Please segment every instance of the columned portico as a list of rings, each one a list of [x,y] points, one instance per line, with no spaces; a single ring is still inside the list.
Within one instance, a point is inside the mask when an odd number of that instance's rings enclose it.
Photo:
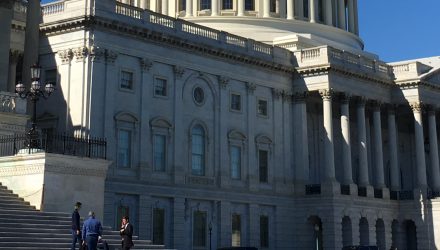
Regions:
[[[161,10],[162,14],[167,15],[168,15],[168,1],[162,1],[162,5]]]
[[[344,30],[346,30],[346,21],[345,0],[338,0],[338,27]]]
[[[359,159],[359,168],[358,185],[364,187],[369,186],[368,167],[367,141],[366,131],[365,112],[365,106],[366,100],[359,96],[357,106],[357,121],[358,137]]]
[[[329,0],[323,2],[325,2],[325,23],[328,25],[332,26],[333,24],[333,16],[332,1],[327,1]]]
[[[21,52],[16,50],[10,52],[9,63],[9,82],[7,91],[11,92],[15,92],[16,79],[16,75],[17,65],[19,59],[21,55]]]
[[[263,18],[267,18],[270,17],[270,0],[264,0],[263,5],[264,3],[263,8]]]
[[[343,137],[342,146],[342,155],[343,177],[343,184],[349,185],[348,184],[353,184],[352,170],[351,153],[350,130],[349,107],[349,103],[350,97],[344,93],[341,97],[341,121],[342,139]]]
[[[437,133],[436,128],[437,130],[435,109],[431,106],[429,111],[428,111],[429,133],[429,140],[430,166],[431,184],[431,188],[435,191],[440,191],[440,174],[439,165],[438,146]]]
[[[0,40],[0,91],[6,91],[8,87],[8,78],[10,45],[11,27],[12,18],[13,14],[12,10],[13,0],[5,0],[0,3],[0,29],[2,32],[2,37]]]
[[[244,6],[245,8],[244,4],[244,0],[238,0],[237,7],[237,16],[244,16],[244,8],[245,10]]]
[[[211,8],[212,12],[211,15],[214,16],[218,16],[219,14],[219,1],[217,0],[211,0]]]
[[[186,3],[186,17],[193,17],[193,5],[192,0],[187,0]]]
[[[287,19],[294,19],[295,17],[295,9],[294,0],[287,0]]]
[[[374,163],[375,169],[375,187],[378,188],[384,188],[385,186],[384,171],[383,164],[382,135],[381,120],[380,103],[378,102],[374,102],[373,107],[373,119],[374,141],[374,159],[375,165]]]
[[[400,188],[400,173],[398,163],[397,140],[396,122],[395,113],[395,107],[391,105],[388,108],[388,138],[389,142],[390,172],[390,187],[392,191],[398,191]]]
[[[324,129],[325,133],[324,144],[325,158],[324,182],[333,182],[335,179],[334,151],[333,127],[332,114],[332,103],[333,91],[328,89],[324,90],[320,90],[319,92],[322,98],[323,102],[323,107]]]
[[[426,165],[425,158],[425,153],[424,138],[422,118],[422,111],[423,107],[421,102],[415,102],[410,104],[413,112],[414,118],[414,127],[415,139],[416,161],[416,167],[417,179],[416,188],[423,190],[427,187]]]
[[[356,30],[355,25],[355,13],[354,4],[354,0],[350,0],[347,2],[348,14],[348,31],[352,33],[355,33]]]

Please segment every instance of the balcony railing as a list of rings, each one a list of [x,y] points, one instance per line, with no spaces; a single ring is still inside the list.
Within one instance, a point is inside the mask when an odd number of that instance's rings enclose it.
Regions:
[[[107,144],[105,139],[89,137],[77,137],[64,134],[56,134],[40,133],[38,140],[39,148],[32,148],[28,147],[29,143],[29,138],[27,134],[19,134],[0,137],[0,157],[7,156],[12,156],[19,153],[30,154],[43,151],[47,153],[62,154],[82,157],[106,159],[106,154]]]

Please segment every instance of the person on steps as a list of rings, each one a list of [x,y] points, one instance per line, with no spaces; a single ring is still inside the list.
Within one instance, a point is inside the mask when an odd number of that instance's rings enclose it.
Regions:
[[[82,203],[80,202],[76,202],[74,210],[72,214],[72,219],[71,217],[72,225],[71,229],[72,231],[72,241],[71,250],[75,250],[76,246],[77,241],[80,248],[82,244],[81,230],[80,225],[80,218],[79,211],[81,207]]]
[[[122,249],[124,250],[128,250],[132,247],[134,246],[132,239],[133,231],[133,227],[129,222],[129,218],[128,216],[124,216],[122,219],[122,223],[120,231],[120,234],[122,238]]]
[[[87,249],[90,250],[97,250],[97,248],[98,238],[102,236],[102,229],[101,222],[97,219],[95,218],[95,214],[92,210],[88,213],[89,217],[86,221],[84,221],[82,232],[82,236],[84,240],[85,238],[85,242],[87,242]]]

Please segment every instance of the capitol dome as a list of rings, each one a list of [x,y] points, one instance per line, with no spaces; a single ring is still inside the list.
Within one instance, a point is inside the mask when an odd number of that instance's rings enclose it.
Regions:
[[[357,0],[350,1],[344,0],[223,0],[186,0],[168,1],[160,0],[156,1],[140,0],[134,3],[130,3],[129,0],[121,0],[129,4],[134,4],[139,7],[189,21],[218,30],[220,30],[266,43],[279,46],[293,51],[301,49],[323,45],[329,45],[344,50],[360,54],[366,54],[363,50],[364,45],[359,36],[357,8]]]

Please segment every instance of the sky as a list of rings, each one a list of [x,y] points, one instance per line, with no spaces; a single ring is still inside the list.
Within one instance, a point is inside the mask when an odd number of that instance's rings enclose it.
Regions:
[[[386,62],[392,62],[420,58],[436,56],[440,56],[440,0],[358,0],[360,38],[364,41],[365,46],[365,50],[379,55],[380,59]],[[51,2],[54,0],[42,0],[42,3]]]

